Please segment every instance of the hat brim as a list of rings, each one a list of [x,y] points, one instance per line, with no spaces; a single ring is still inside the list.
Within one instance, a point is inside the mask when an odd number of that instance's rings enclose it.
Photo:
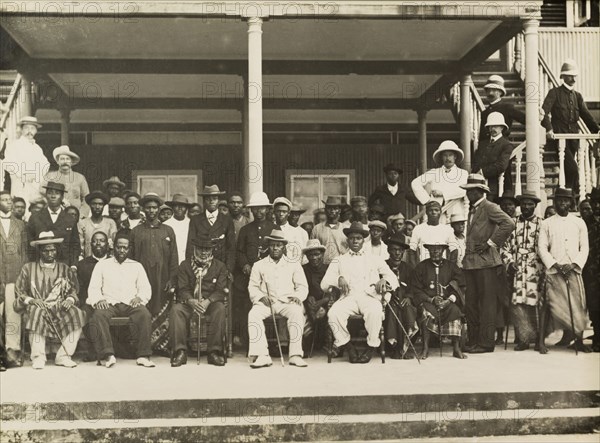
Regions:
[[[302,253],[305,254],[308,252],[315,250],[319,250],[323,252],[326,250],[326,247],[321,245],[322,246],[317,246],[305,248],[302,249]]]
[[[66,155],[72,158],[72,164],[70,165],[74,166],[77,165],[80,161],[80,157],[76,154],[72,152],[61,152],[63,153],[59,153],[53,157],[57,164],[58,162],[58,157],[61,155]]]
[[[304,209],[291,209],[290,212],[303,214],[304,213],[307,211]]]
[[[160,197],[157,197],[152,196],[148,197],[142,197],[139,201],[140,206],[145,206],[145,204],[151,201],[157,202],[156,203],[160,206],[164,204],[164,203]]]
[[[350,234],[354,233],[358,233],[362,235],[364,239],[370,235],[369,231],[356,229],[352,228],[344,228],[343,231],[344,234],[347,238]]]
[[[449,245],[447,244],[429,244],[425,243],[427,244],[423,244],[423,247],[427,248],[436,247],[440,247],[449,248]]]
[[[199,242],[192,242],[192,246],[198,248],[213,249],[215,246],[215,244],[209,241],[203,241]]]
[[[506,89],[496,84],[489,83],[485,85],[484,84],[484,89],[494,89],[499,90],[504,94],[502,95],[506,95]]]
[[[503,126],[507,129],[508,129],[508,125],[506,123],[498,124],[491,122],[493,123],[487,123],[486,122],[485,127],[496,126]]]
[[[62,238],[54,238],[50,239],[34,240],[30,242],[30,246],[35,247],[50,244],[59,244],[63,242],[65,240]]]
[[[87,194],[85,198],[86,203],[89,205],[93,199],[98,198],[102,199],[104,205],[108,205],[110,200],[103,195],[95,194]]]
[[[487,185],[479,184],[467,184],[463,185],[459,185],[461,186],[459,187],[466,190],[478,188],[484,191],[489,193],[490,191],[489,187]]]
[[[523,195],[519,195],[514,198],[520,203],[523,200],[531,200],[535,202],[536,203],[540,203],[541,201],[541,199],[536,196]]]
[[[189,208],[189,207],[193,206],[194,203],[190,203],[175,201],[166,201],[163,203],[172,208],[175,205],[181,205],[185,206]]]
[[[328,203],[324,201],[321,202],[324,204],[327,208],[327,206],[332,207],[341,207],[339,208],[346,206],[345,204],[340,202],[341,203]]]
[[[288,242],[288,240],[284,238],[278,237],[265,236],[264,238],[267,240],[272,241],[282,242],[285,244],[289,243]]]
[[[447,148],[443,149],[439,149],[435,151],[432,157],[433,157],[434,163],[438,165],[442,165],[443,163],[439,158],[443,152],[449,151],[454,153],[457,154],[456,164],[461,164],[464,159],[464,154],[462,150],[454,148]]]
[[[44,127],[43,126],[42,124],[34,122],[30,122],[27,121],[23,122],[19,122],[17,125],[17,126],[32,125],[39,129],[40,128]]]
[[[41,187],[44,189],[51,189],[56,190],[60,192],[66,193],[67,192],[66,189],[64,189],[57,187],[45,185]]]
[[[271,207],[273,206],[272,203],[268,202],[258,202],[254,203],[249,203],[244,206],[249,208],[256,207]]]
[[[407,243],[399,241],[388,239],[387,244],[387,246],[396,245],[404,248],[407,249],[410,247]]]
[[[220,191],[216,192],[200,192],[196,195],[203,196],[219,196],[224,195],[227,193],[224,191]]]
[[[560,73],[561,77],[563,75],[578,76],[578,71],[575,71],[572,70],[568,71],[564,71]]]
[[[114,184],[115,184],[124,189],[126,186],[127,185],[123,182],[119,181],[113,181],[105,180],[103,183],[103,187],[107,188],[109,185]]]
[[[509,200],[513,201],[517,206],[518,204],[519,206],[520,202],[516,197],[508,196],[500,196],[496,198],[496,202],[499,203],[503,200]]]

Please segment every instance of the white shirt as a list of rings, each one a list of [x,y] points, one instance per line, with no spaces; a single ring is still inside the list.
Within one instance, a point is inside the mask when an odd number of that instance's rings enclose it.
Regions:
[[[461,199],[460,205],[464,203],[464,199],[467,191],[459,187],[466,184],[469,172],[454,165],[449,169],[444,166],[432,169],[414,179],[411,183],[411,187],[416,197],[422,205],[425,205],[429,200],[437,200],[431,196],[433,191],[437,191],[442,193],[444,202],[447,203],[452,200]]]
[[[419,262],[429,258],[429,251],[423,246],[425,243],[442,244],[444,243],[449,245],[449,252],[459,249],[454,232],[450,225],[445,224],[431,225],[423,223],[416,226],[413,231],[410,241],[410,249],[418,252],[419,258]]]
[[[338,281],[340,276],[344,277],[348,284],[350,289],[348,296],[364,296],[366,295],[379,298],[374,286],[382,277],[389,283],[393,291],[399,286],[397,278],[382,258],[365,253],[364,248],[357,253],[350,251],[340,256],[330,264],[321,283],[321,289],[326,292],[330,286],[338,287]]]
[[[53,223],[57,223],[56,222],[62,210],[62,207],[60,207],[53,212],[51,208],[49,206],[47,209],[49,213]]]
[[[395,196],[398,191],[398,183],[397,183],[393,186],[388,183],[387,186],[387,187],[391,194]]]
[[[93,271],[88,289],[88,298],[86,303],[93,306],[100,301],[104,300],[113,305],[120,303],[129,305],[132,299],[139,297],[144,305],[147,304],[151,297],[152,291],[147,275],[142,265],[138,262],[127,258],[123,263],[119,263],[114,257],[99,260]]]
[[[492,143],[495,142],[502,137],[502,133],[500,133],[500,134],[494,137],[495,136],[490,136],[490,139]]]
[[[565,80],[561,80],[561,85],[568,89],[568,90],[572,91],[574,88],[575,87],[570,86],[563,81]]]
[[[576,272],[580,273],[586,263],[589,252],[588,233],[586,223],[580,218],[570,213],[565,218],[557,214],[541,222],[538,244],[538,254],[546,268],[546,271],[549,275],[557,272],[551,268],[555,264],[569,264],[574,263],[577,265]]]
[[[129,224],[130,229],[132,229],[134,228],[141,223],[142,219],[143,218],[133,219],[132,219],[128,217],[127,219]]]
[[[213,225],[216,220],[219,213],[219,211],[218,209],[213,212],[209,212],[208,210],[205,210],[205,213],[208,220],[211,226]]]
[[[11,216],[11,212],[7,213],[0,211],[0,222],[4,230],[6,236],[9,236],[8,235],[10,231]]]
[[[366,238],[363,246],[363,250],[368,254],[379,257],[385,260],[389,259],[389,254],[387,249],[387,245],[382,242],[376,246],[371,242],[371,237]]]
[[[494,100],[495,101],[490,102],[488,107],[497,103],[501,101],[501,98],[498,98]]]
[[[308,241],[308,234],[302,227],[294,227],[288,223],[279,226],[284,234],[284,237],[288,240],[288,244],[286,246],[286,255],[290,261],[295,261],[302,262],[305,257],[302,252],[302,249],[305,248]]]
[[[304,271],[299,261],[293,261],[289,260],[284,256],[277,263],[269,256],[260,260],[253,265],[249,281],[248,289],[251,301],[254,304],[258,303],[261,298],[268,296],[273,300],[278,300],[282,302],[287,302],[289,297],[293,297],[298,298],[301,302],[305,300],[308,294],[308,285]]]
[[[189,230],[190,223],[190,219],[186,216],[182,221],[178,220],[174,217],[172,217],[163,223],[169,226],[174,230],[175,234],[176,241],[179,260],[182,261],[185,259],[185,255]]]

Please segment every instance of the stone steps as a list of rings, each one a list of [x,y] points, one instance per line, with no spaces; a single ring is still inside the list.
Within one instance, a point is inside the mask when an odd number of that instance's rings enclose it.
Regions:
[[[558,391],[554,392],[525,392],[345,396],[172,400],[149,400],[110,402],[36,403],[2,404],[2,428],[0,435],[1,441],[142,441],[146,440],[193,441],[333,441],[337,440],[358,441],[429,437],[446,438],[510,435],[559,434],[590,434],[600,426],[599,412],[600,398],[596,391]]]

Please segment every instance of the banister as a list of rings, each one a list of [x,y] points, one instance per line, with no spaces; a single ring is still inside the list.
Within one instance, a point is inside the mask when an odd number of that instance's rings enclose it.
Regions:
[[[22,78],[21,74],[17,74],[6,103],[5,105],[6,111],[0,118],[0,131],[5,129],[6,122],[13,108],[15,100],[17,96],[22,83]]]

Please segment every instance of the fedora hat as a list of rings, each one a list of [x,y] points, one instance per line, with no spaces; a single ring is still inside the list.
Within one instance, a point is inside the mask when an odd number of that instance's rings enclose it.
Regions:
[[[397,245],[407,249],[409,248],[409,244],[406,241],[406,236],[403,234],[399,233],[395,233],[395,234],[388,238],[386,242],[388,246],[394,244],[392,245]]]
[[[596,187],[593,187],[590,193],[586,194],[586,198],[593,201],[600,200],[600,188]]]
[[[260,192],[255,192],[251,194],[249,201],[246,205],[246,207],[268,207],[272,206],[266,193],[265,192],[259,191]]]
[[[518,206],[520,204],[519,200],[515,197],[515,192],[511,189],[506,189],[508,190],[504,191],[502,195],[496,198],[496,203],[501,204],[499,203],[503,200],[509,200],[513,201],[514,204]]]
[[[506,91],[504,85],[504,78],[499,75],[495,75],[496,74],[489,76],[489,77],[485,85],[484,84],[484,89],[497,89],[501,91],[503,96],[506,95]]]
[[[55,234],[51,231],[44,231],[39,233],[38,239],[30,242],[30,246],[36,247],[39,246],[49,244],[58,244],[62,243],[64,239],[55,237]]]
[[[66,192],[66,188],[64,184],[51,181],[50,181],[41,187],[47,189],[52,189],[60,191],[64,193]]]
[[[338,197],[328,196],[326,201],[322,202],[327,206],[335,206],[340,207],[345,206],[345,203],[343,202],[341,197]]]
[[[111,206],[123,207],[125,206],[125,202],[123,198],[119,197],[112,197],[109,202],[108,205]]]
[[[265,236],[265,239],[269,240],[274,241],[282,242],[286,244],[288,243],[288,241],[285,237],[283,231],[282,231],[278,229],[273,229],[269,235]]]
[[[188,207],[192,205],[186,196],[180,193],[175,193],[177,194],[174,194],[171,201],[166,201],[165,204],[171,207],[175,205],[182,205]]]
[[[564,61],[561,67],[560,76],[565,75],[577,76],[578,74],[578,68],[574,60],[570,59]]]
[[[139,198],[139,203],[142,207],[148,202],[149,202],[153,201],[157,203],[159,207],[163,205],[163,201],[158,195],[158,194],[151,192],[147,192],[140,200]],[[130,196],[131,194],[127,195]]]
[[[42,127],[42,126],[38,121],[36,117],[30,116],[26,116],[21,118],[17,125],[22,126],[27,124],[32,125],[37,127],[38,129]]]
[[[76,153],[72,152],[68,146],[67,145],[63,145],[58,147],[53,150],[53,156],[54,160],[58,163],[58,159],[60,155],[66,155],[72,158],[72,166],[74,166],[80,162],[80,158]]]
[[[103,187],[107,188],[110,184],[115,184],[117,185],[122,189],[126,188],[126,184],[120,180],[118,176],[113,176],[108,179],[103,181]]]
[[[223,195],[227,192],[223,191],[220,191],[219,187],[215,184],[216,185],[204,186],[204,187],[202,191],[198,193],[198,195],[205,196],[216,196]]]
[[[343,232],[346,237],[350,235],[352,233],[358,233],[362,235],[364,239],[365,238],[370,235],[368,230],[364,228],[363,224],[360,222],[352,222],[350,226],[346,228],[343,229]]]
[[[310,251],[314,250],[318,250],[325,251],[326,247],[322,245],[318,239],[312,239],[307,242],[306,246],[302,249],[302,253],[305,254]]]
[[[392,163],[388,163],[390,164],[385,165],[383,169],[384,172],[395,171],[399,173],[397,174],[402,174],[403,172],[403,171],[399,166]]]
[[[88,205],[90,205],[92,200],[96,198],[98,198],[102,200],[104,205],[108,204],[109,202],[109,197],[104,193],[100,191],[92,191],[92,192],[85,196],[85,200]]]
[[[291,209],[290,208],[290,212],[303,214],[303,213],[307,212],[305,211],[307,210],[298,205],[293,205]]]
[[[278,197],[273,201],[273,205],[274,207],[277,205],[282,204],[288,206],[288,207],[290,210],[293,206],[292,202],[288,199],[285,197]]]
[[[573,198],[573,193],[572,189],[568,188],[557,188],[554,195],[554,199],[561,197],[566,198]]]
[[[519,195],[514,198],[520,202],[523,200],[531,200],[535,202],[536,204],[541,202],[541,200],[534,192],[527,190],[525,190]]]
[[[466,185],[460,185],[460,188],[467,190],[477,188],[481,189],[484,191],[489,193],[490,191],[489,187],[487,186],[487,182],[484,176],[480,174],[469,174]]]
[[[463,152],[454,141],[446,140],[441,143],[437,149],[433,154],[433,159],[436,165],[441,165],[442,163],[441,158],[441,154],[446,151],[450,151],[455,153],[457,155],[456,164],[458,164],[462,162],[464,158],[464,154]]]
[[[488,116],[485,126],[487,127],[490,126],[504,126],[508,130],[508,126],[505,122],[504,116],[502,113],[498,112],[491,112]]]

